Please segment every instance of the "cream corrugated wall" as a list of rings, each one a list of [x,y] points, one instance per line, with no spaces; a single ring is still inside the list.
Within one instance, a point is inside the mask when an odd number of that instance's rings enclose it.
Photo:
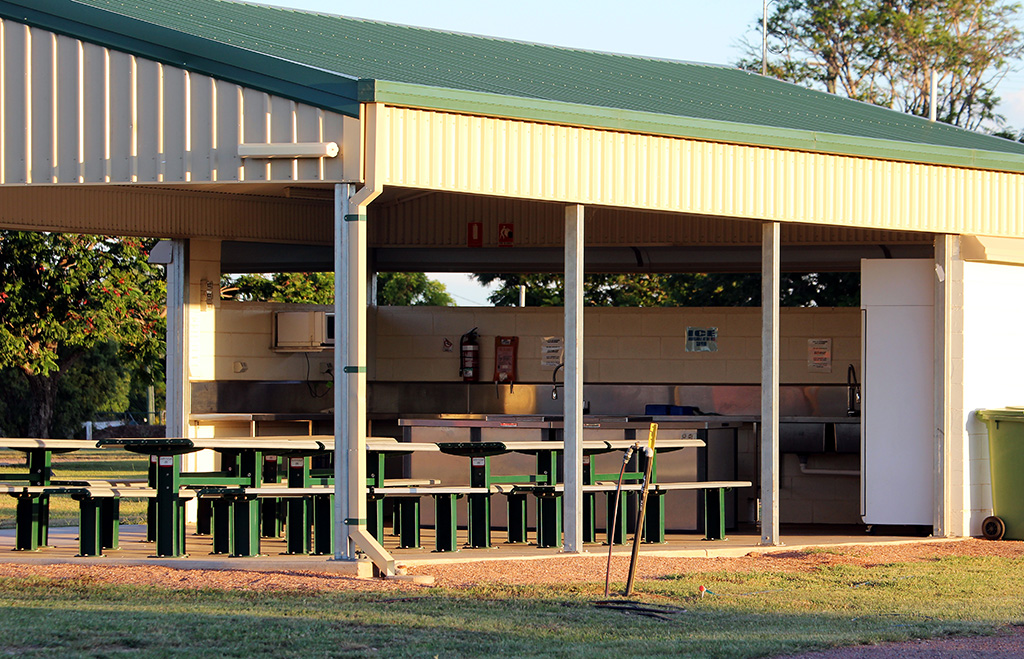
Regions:
[[[253,181],[324,181],[359,180],[359,121],[261,92],[10,21],[0,21],[0,131],[3,141],[0,157],[0,184],[212,182]],[[343,154],[336,158],[286,160],[240,159],[237,154],[238,143],[315,142],[337,141]]]
[[[1024,235],[1024,175],[744,146],[385,106],[380,119],[389,147],[384,154],[385,184],[474,194],[741,218],[880,229],[1007,236]]]

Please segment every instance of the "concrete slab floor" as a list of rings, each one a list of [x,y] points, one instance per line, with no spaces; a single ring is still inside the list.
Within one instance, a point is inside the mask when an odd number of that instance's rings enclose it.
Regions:
[[[367,561],[336,561],[330,556],[287,555],[284,538],[261,538],[261,556],[233,558],[211,553],[212,545],[210,536],[197,536],[191,528],[185,542],[188,556],[179,558],[158,558],[153,556],[154,544],[145,540],[145,527],[124,525],[120,530],[120,548],[106,551],[104,557],[78,557],[78,527],[53,527],[49,531],[50,546],[31,552],[14,551],[14,529],[0,530],[0,563],[43,564],[63,563],[117,565],[158,565],[182,569],[232,569],[262,571],[315,571],[370,577],[372,569]],[[698,533],[669,533],[665,544],[641,544],[641,554],[645,556],[683,557],[735,557],[754,552],[793,551],[811,547],[865,544],[896,544],[927,541],[941,542],[946,539],[872,535],[857,527],[803,526],[783,529],[781,536],[784,546],[762,548],[756,528],[731,532],[725,541],[707,541]],[[542,560],[546,558],[571,556],[556,548],[540,548],[532,544],[510,544],[502,542],[503,531],[493,531],[491,548],[467,548],[464,529],[459,536],[461,550],[449,553],[433,552],[434,530],[427,528],[421,532],[421,549],[399,549],[397,537],[387,535],[384,544],[400,566],[503,560]],[[586,544],[582,557],[607,556],[607,544]],[[614,547],[613,555],[629,555],[632,538],[626,545]]]

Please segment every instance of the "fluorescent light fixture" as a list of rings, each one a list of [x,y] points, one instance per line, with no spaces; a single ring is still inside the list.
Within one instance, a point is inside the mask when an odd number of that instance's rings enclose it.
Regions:
[[[240,158],[320,158],[324,157],[333,158],[339,156],[340,150],[336,142],[297,142],[295,143],[243,143],[238,145],[238,154]]]

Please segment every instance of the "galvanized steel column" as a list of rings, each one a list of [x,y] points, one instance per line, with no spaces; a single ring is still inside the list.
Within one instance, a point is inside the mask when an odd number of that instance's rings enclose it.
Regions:
[[[565,219],[565,274],[564,307],[565,357],[564,444],[564,551],[576,553],[583,550],[583,526],[582,522],[583,502],[583,459],[582,450],[583,428],[583,351],[584,205],[566,206]]]
[[[351,527],[365,526],[366,515],[365,488],[366,366],[366,310],[367,268],[365,216],[350,215],[350,200],[354,187],[349,184],[337,184],[335,188],[335,354],[334,431],[335,517],[334,521],[335,559],[352,560],[356,559]]]
[[[779,420],[779,365],[780,249],[780,225],[777,221],[762,224],[762,367],[761,390],[761,545],[781,545],[779,537],[779,444],[778,440]]]
[[[187,373],[188,348],[187,323],[189,271],[187,244],[183,239],[166,241],[170,254],[165,263],[167,287],[166,360],[166,437],[187,437],[187,427],[190,408],[190,388]]]
[[[934,305],[934,485],[933,535],[937,537],[948,537],[954,535],[952,525],[952,512],[957,509],[964,510],[962,495],[954,501],[955,494],[952,485],[952,469],[954,452],[955,428],[964,426],[952,422],[954,411],[962,409],[962,398],[954,401],[954,389],[952,384],[953,342],[953,302],[957,297],[954,292],[960,278],[954,270],[954,260],[959,258],[959,237],[940,233],[935,240],[935,263],[936,275]]]

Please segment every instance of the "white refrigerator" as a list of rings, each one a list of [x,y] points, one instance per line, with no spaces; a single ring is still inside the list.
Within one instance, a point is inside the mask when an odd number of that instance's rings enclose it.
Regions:
[[[937,274],[931,259],[870,259],[861,262],[862,356],[861,483],[861,516],[867,525],[932,525],[934,490],[934,411],[934,290]]]

